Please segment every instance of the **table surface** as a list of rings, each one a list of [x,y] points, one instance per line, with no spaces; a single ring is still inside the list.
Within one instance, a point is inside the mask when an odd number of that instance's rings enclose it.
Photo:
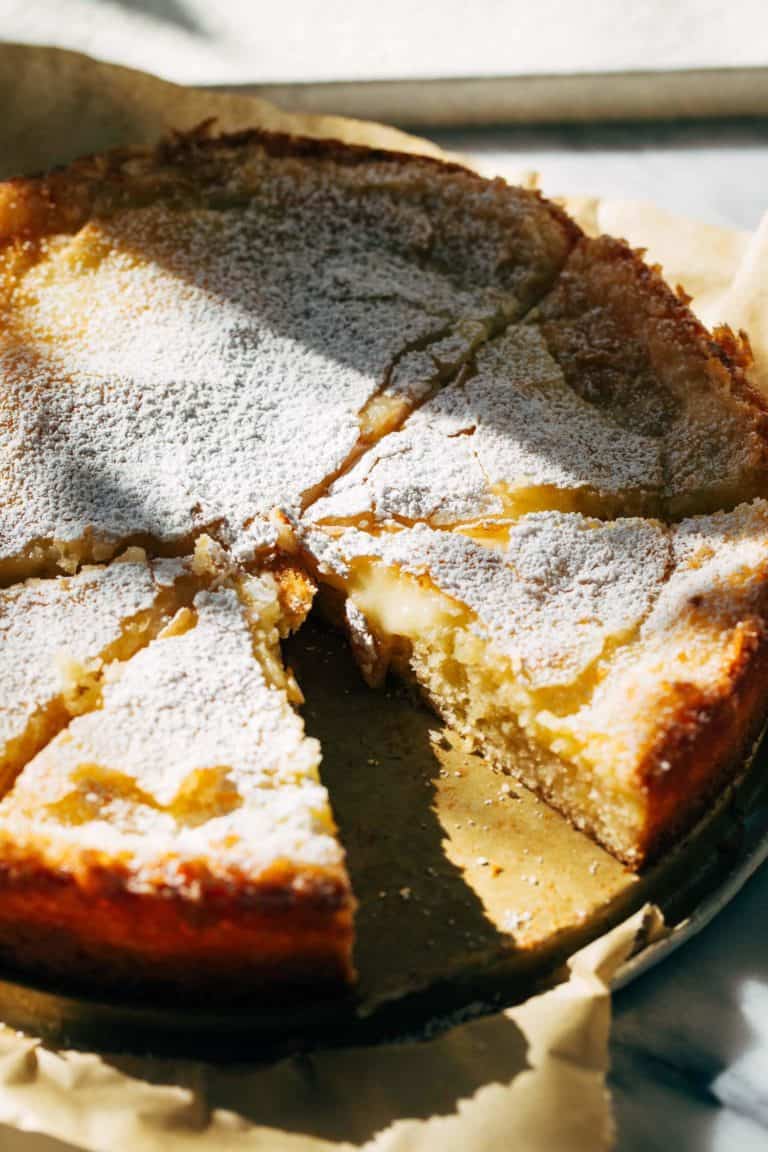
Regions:
[[[612,1040],[612,1086],[618,1122],[620,1152],[656,1152],[674,1147],[677,1152],[764,1152],[768,1144],[768,866],[699,937],[615,998]],[[538,170],[545,193],[597,195],[653,201],[671,211],[692,215],[713,224],[753,230],[768,205],[768,120],[689,124],[633,125],[498,130],[439,133],[439,142],[451,150],[470,152],[506,172]],[[0,1127],[0,1148],[9,1152],[61,1152],[66,1146],[47,1138],[18,1134],[12,1138]]]
[[[612,1087],[618,1123],[620,1152],[703,1152],[764,1152],[768,1144],[768,867],[764,867],[733,902],[702,934],[654,970],[615,997],[612,1036]],[[544,192],[650,200],[669,210],[697,217],[707,223],[753,230],[768,207],[768,120],[690,124],[586,126],[443,133],[439,138],[444,147],[472,153],[503,172],[537,170]]]

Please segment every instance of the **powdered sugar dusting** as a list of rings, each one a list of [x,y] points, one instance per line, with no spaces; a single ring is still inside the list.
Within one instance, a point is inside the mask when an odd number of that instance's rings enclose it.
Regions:
[[[7,830],[17,821],[31,820],[56,839],[105,852],[129,852],[141,865],[168,854],[206,859],[211,870],[232,865],[254,872],[280,859],[327,866],[342,861],[325,792],[317,777],[318,743],[304,736],[302,723],[288,703],[284,692],[270,685],[254,655],[251,636],[238,595],[232,587],[196,595],[196,623],[186,632],[157,639],[126,663],[105,686],[103,708],[78,718],[29,764],[0,808],[0,821]]]
[[[505,548],[488,548],[460,534],[435,530],[423,525],[375,536],[349,528],[333,541],[317,530],[307,534],[307,545],[315,554],[322,571],[343,571],[355,557],[370,557],[417,576],[426,575],[443,593],[469,608],[481,635],[492,642],[537,689],[569,682],[595,662],[608,644],[618,642],[632,633],[652,608],[663,584],[670,554],[669,535],[660,523],[638,519],[626,519],[604,523],[578,516],[551,512],[530,515],[512,524]]]
[[[733,673],[739,674],[745,643],[764,632],[768,600],[768,504],[760,500],[732,511],[683,521],[672,530],[672,569],[635,641],[619,652],[589,703],[561,725],[588,748],[591,741],[618,772],[629,778],[643,758],[654,754],[655,742],[667,722],[678,726],[680,707],[703,714],[734,692]],[[660,773],[669,769],[669,763],[663,760],[655,766]]]
[[[655,611],[644,628],[644,636],[660,629],[690,613],[702,614],[719,625],[731,625],[753,612],[761,613],[766,600],[765,580],[768,575],[768,503],[761,499],[729,511],[688,519],[675,526],[672,534],[674,570],[662,593]]]
[[[101,653],[120,636],[127,620],[152,607],[157,595],[158,585],[148,564],[137,557],[102,567],[87,567],[75,576],[44,580],[31,580],[0,592],[0,749],[23,733],[31,716],[50,703],[62,690],[61,661],[85,665],[97,662]]]
[[[354,166],[269,158],[254,147],[224,163],[209,194],[215,208],[175,201],[176,187],[163,202],[89,222],[76,234],[43,241],[43,257],[18,284],[0,341],[0,368],[4,381],[0,443],[0,556],[17,555],[33,540],[72,541],[91,531],[97,540],[113,541],[148,534],[156,540],[180,542],[208,525],[234,545],[243,538],[251,552],[276,543],[266,515],[275,507],[296,513],[305,494],[336,473],[359,441],[361,410],[384,387],[411,402],[425,392],[420,372],[434,376],[434,360],[415,356],[389,379],[404,350],[443,336],[464,315],[518,316],[552,280],[565,254],[565,232],[549,208],[527,193],[431,169],[425,182],[419,161]],[[459,357],[474,337],[456,332],[454,354]]]
[[[230,539],[278,505],[295,511],[304,491],[340,466],[359,438],[358,412],[381,384],[401,343],[430,335],[436,321],[427,312],[395,301],[339,301],[337,307],[316,308],[327,291],[293,253],[275,245],[267,252],[257,233],[250,235],[241,215],[221,214],[181,229],[170,219],[164,239],[175,242],[169,254],[146,233],[147,219],[121,220],[100,230],[109,252],[89,275],[51,283],[25,318],[36,340],[46,337],[51,347],[40,352],[34,375],[6,357],[3,368],[14,420],[0,447],[6,466],[4,481],[14,496],[0,510],[0,534],[5,555],[17,552],[32,538],[77,539],[89,528],[100,538],[121,539],[142,532],[170,542],[221,520]],[[187,264],[194,281],[185,283],[175,268],[163,267],[165,257]],[[252,256],[272,257],[274,286]],[[268,524],[253,537],[254,546],[273,541]],[[71,315],[80,315],[80,329],[71,330]],[[141,250],[141,267],[131,255],[131,247]]]
[[[408,419],[403,429],[384,438],[310,510],[311,519],[318,520],[374,514],[377,520],[426,520],[437,525],[503,515],[509,498],[531,489],[549,488],[577,494],[580,490],[637,500],[639,496],[660,491],[663,483],[659,446],[652,439],[626,430],[570,389],[537,328],[516,326],[479,350],[475,372],[443,389]]]

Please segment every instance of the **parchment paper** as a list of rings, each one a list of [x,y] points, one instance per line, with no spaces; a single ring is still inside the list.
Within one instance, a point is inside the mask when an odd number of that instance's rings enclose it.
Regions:
[[[153,144],[163,134],[173,130],[188,130],[213,115],[220,131],[236,131],[252,126],[313,136],[329,137],[388,149],[442,156],[438,146],[383,125],[330,116],[288,114],[262,99],[179,86],[137,71],[98,62],[79,54],[52,48],[0,44],[0,179],[34,172],[108,147]]]
[[[145,1059],[115,1060],[81,1053],[54,1052],[29,1039],[0,1028],[0,1121],[26,1131],[46,1132],[97,1152],[201,1152],[326,1152],[356,1149],[398,1152],[502,1152],[508,1148],[528,1152],[598,1152],[611,1146],[613,1128],[605,1081],[610,1012],[608,985],[613,971],[628,956],[648,914],[643,911],[572,958],[568,980],[516,1008],[451,1029],[436,1040],[327,1052],[247,1069]]]
[[[113,1058],[54,1050],[0,1026],[0,1122],[22,1130],[46,1133],[88,1149],[139,1152],[234,1149],[291,1152],[364,1148],[450,1152],[511,1149],[601,1151],[612,1144],[612,1124],[605,1084],[610,1007],[607,983],[653,915],[645,910],[577,954],[571,961],[569,978],[518,1007],[454,1028],[437,1038],[370,1048],[329,1051],[259,1067],[225,1069],[199,1063]],[[255,124],[414,151],[437,152],[436,147],[381,126],[328,118],[290,117],[263,102],[190,90],[54,50],[0,46],[0,172],[5,175],[36,170],[106,146],[150,143],[170,128],[187,128],[214,114],[226,130]],[[752,237],[671,218],[646,205],[589,200],[568,203],[587,230],[620,233],[663,265],[671,281],[684,283],[707,323],[723,321],[748,329],[755,354],[754,380],[768,393],[768,303],[760,275],[768,237],[765,225]],[[14,1152],[10,1127],[0,1133],[2,1152]]]

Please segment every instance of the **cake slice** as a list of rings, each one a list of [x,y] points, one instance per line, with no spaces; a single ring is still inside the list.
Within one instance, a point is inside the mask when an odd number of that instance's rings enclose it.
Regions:
[[[660,512],[667,520],[718,510],[768,494],[768,440],[765,402],[746,379],[750,359],[749,344],[723,327],[710,335],[688,309],[685,294],[674,295],[656,268],[650,268],[622,242],[606,237],[580,239],[553,288],[528,319],[539,328],[572,389],[623,427],[658,441],[665,475]]]
[[[561,211],[531,192],[483,180],[459,167],[411,156],[253,132],[214,140],[198,134],[175,138],[150,153],[119,152],[81,161],[48,177],[0,184],[0,580],[106,558],[124,541],[182,554],[201,530],[211,531],[242,557],[265,555],[276,543],[271,510],[295,514],[339,471],[459,368],[486,334],[521,316],[550,288],[579,231]]]
[[[482,523],[541,510],[578,511],[604,518],[643,514],[669,519],[730,507],[768,492],[768,421],[764,402],[746,381],[747,348],[725,330],[711,337],[655,272],[620,242],[605,237],[577,242],[553,288],[524,322],[478,344],[458,375],[337,479],[309,511],[312,521],[361,525],[426,522],[433,526],[483,529]]]
[[[20,768],[69,721],[70,717],[95,706],[99,699],[101,678],[106,663],[127,659],[153,638],[187,595],[191,573],[180,563],[169,561],[149,562],[144,553],[134,547],[107,566],[84,567],[76,576],[32,580],[0,591],[0,795],[9,787]]]
[[[419,526],[378,534],[348,528],[309,531],[304,542],[324,583],[330,613],[345,622],[363,670],[373,684],[391,667],[418,684],[434,707],[450,724],[632,867],[648,862],[690,826],[714,792],[734,777],[766,716],[766,614],[768,610],[768,505],[760,501],[728,513],[691,519],[670,528],[656,521],[628,518],[605,523],[576,514],[534,513],[504,527],[491,547],[459,533]]]
[[[325,789],[318,780],[319,750],[290,704],[291,681],[279,658],[279,630],[289,626],[281,601],[287,575],[231,577],[197,594],[191,607],[181,609],[160,636],[130,659],[107,670],[100,708],[78,717],[27,764],[0,806],[0,956],[4,962],[60,978],[88,990],[107,989],[122,995],[170,992],[210,1002],[252,997],[260,990],[308,987],[314,996],[349,979],[353,900]]]

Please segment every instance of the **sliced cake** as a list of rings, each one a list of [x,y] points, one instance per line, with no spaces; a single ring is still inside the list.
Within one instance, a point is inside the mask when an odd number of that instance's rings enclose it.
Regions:
[[[551,286],[579,230],[561,212],[532,192],[482,180],[463,169],[420,158],[254,132],[215,140],[196,135],[172,140],[152,153],[115,153],[83,161],[38,180],[19,180],[0,186],[0,553],[0,578],[8,579],[110,556],[121,541],[184,552],[200,530],[211,530],[242,555],[259,554],[277,543],[269,514],[276,506],[294,515],[340,469],[457,369],[489,331],[523,315]]]
[[[531,313],[526,321],[479,345],[459,375],[339,477],[309,511],[313,521],[378,524],[426,522],[434,526],[473,526],[538,510],[579,511],[604,518],[641,514],[671,519],[731,506],[768,493],[768,417],[763,400],[748,384],[744,372],[749,350],[725,330],[714,340],[652,270],[620,242],[604,238],[578,242],[550,294]]]
[[[393,669],[415,683],[450,724],[634,868],[647,863],[690,827],[713,794],[734,780],[767,711],[768,435],[765,404],[747,384],[748,343],[724,329],[710,336],[657,274],[619,240],[589,238],[541,196],[428,159],[254,132],[213,140],[202,130],[145,152],[119,152],[83,160],[44,177],[0,184],[0,848],[0,961],[94,990],[183,993],[204,1002],[344,987],[352,978],[353,895],[319,767],[320,751],[293,708],[302,695],[283,661],[278,640],[303,623],[319,579],[325,611],[344,627],[370,685]]]
[[[571,389],[538,328],[531,325],[515,325],[478,349],[472,364],[409,417],[401,429],[384,437],[307,510],[313,522],[376,524],[424,522],[443,527],[482,528],[483,520],[497,521],[540,509],[592,512],[601,516],[658,511],[663,478],[659,441],[626,427]]]
[[[606,236],[578,241],[553,289],[531,315],[530,322],[538,326],[571,387],[587,401],[633,432],[654,438],[661,447],[664,474],[661,513],[668,519],[717,510],[767,494],[768,441],[765,401],[749,384],[745,371],[750,361],[749,343],[723,328],[710,335],[688,309],[686,296],[673,293],[659,274],[623,243]]]
[[[512,523],[491,547],[461,534],[418,526],[376,535],[349,528],[308,532],[305,542],[328,589],[329,611],[347,624],[360,664],[371,682],[379,681],[389,665],[417,683],[444,719],[631,865],[644,864],[692,824],[715,789],[734,776],[766,712],[766,614],[768,610],[768,505],[760,501],[731,512],[688,520],[671,528],[655,521],[628,518],[607,522],[556,512],[531,514]]]
[[[350,978],[353,902],[326,792],[318,780],[319,746],[304,735],[301,721],[289,702],[290,680],[279,659],[279,630],[289,626],[281,605],[283,572],[234,578],[197,594],[191,607],[182,608],[158,638],[127,661],[112,664],[105,674],[99,708],[77,717],[24,768],[0,806],[0,956],[4,962],[59,977],[88,990],[178,992],[212,1001],[252,997],[257,988],[307,985],[314,994]]]

